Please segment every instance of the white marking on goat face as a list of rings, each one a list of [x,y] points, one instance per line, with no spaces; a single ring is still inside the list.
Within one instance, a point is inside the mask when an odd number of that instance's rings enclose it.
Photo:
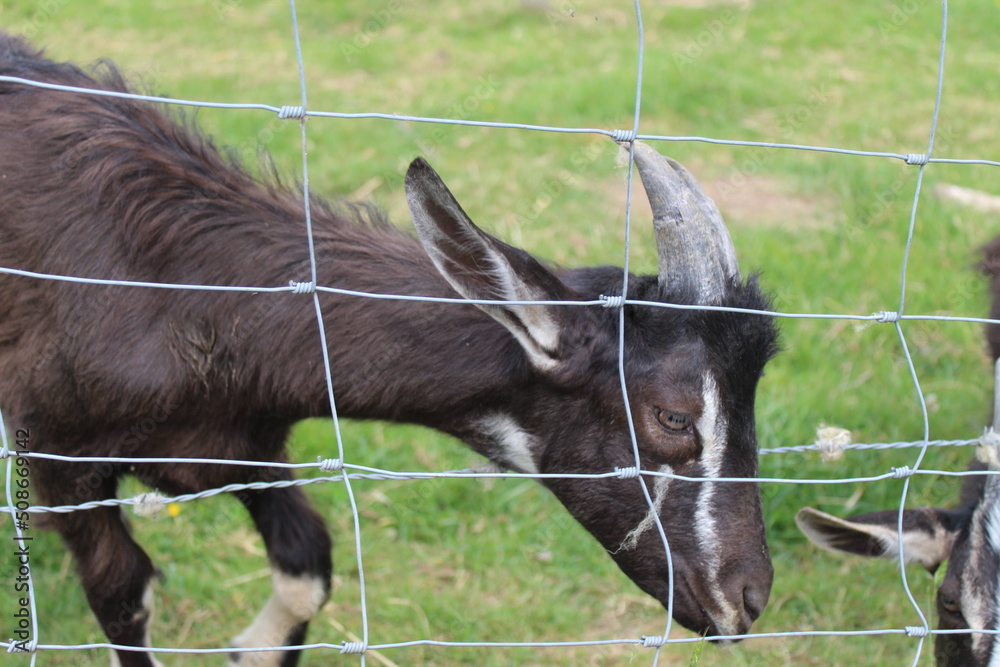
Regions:
[[[984,628],[994,630],[1000,629],[1000,566],[1000,518],[1000,490],[997,485],[998,480],[994,477],[988,481],[987,488],[992,490],[992,494],[984,494],[990,496],[990,504],[987,517],[987,531],[990,553],[989,565],[992,569],[994,589],[990,609],[990,622]],[[1000,646],[995,635],[979,634],[978,636],[985,648],[991,655],[989,663],[990,667],[1000,667]]]
[[[273,594],[250,626],[230,642],[234,649],[254,647],[284,646],[293,631],[301,624],[313,618],[329,597],[322,579],[311,576],[293,576],[274,570],[272,574]],[[233,664],[242,667],[277,667],[281,662],[285,652],[236,652]]]
[[[527,474],[535,474],[539,472],[534,456],[535,438],[521,427],[511,416],[501,413],[496,413],[489,416],[482,418],[475,424],[481,435],[490,441],[499,451],[491,458],[515,471]]]
[[[971,629],[995,630],[1000,629],[1000,536],[1000,480],[990,477],[986,484],[982,499],[971,520],[969,557],[962,572],[962,611]],[[992,667],[1000,667],[1000,647],[993,634],[975,633],[971,635],[972,654]]]
[[[720,627],[737,626],[743,614],[726,597],[720,584],[721,562],[713,501],[718,483],[701,482],[696,506],[694,529],[703,558],[705,575],[709,583],[707,589],[711,592],[717,611],[712,617]],[[702,392],[703,410],[695,425],[700,440],[702,452],[699,459],[705,479],[720,477],[728,438],[728,423],[721,409],[721,400],[717,383],[711,373],[707,372],[703,375]]]

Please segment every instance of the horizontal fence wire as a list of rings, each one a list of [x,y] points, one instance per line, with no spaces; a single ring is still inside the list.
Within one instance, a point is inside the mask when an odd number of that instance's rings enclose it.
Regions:
[[[103,507],[132,506],[138,514],[148,515],[171,503],[180,503],[248,490],[259,490],[355,480],[390,480],[409,481],[444,479],[522,479],[535,480],[558,479],[590,479],[659,477],[688,482],[704,482],[707,478],[685,476],[667,472],[621,468],[605,473],[517,473],[504,470],[494,465],[488,465],[458,470],[429,472],[391,470],[327,460],[316,464],[294,464],[268,463],[267,467],[297,469],[313,468],[359,471],[340,475],[309,477],[278,481],[231,484],[195,493],[167,497],[157,493],[142,493],[130,498],[114,498],[70,505],[55,506],[33,505],[21,510],[12,503],[0,507],[0,513],[9,514],[18,511],[32,513],[67,513]],[[861,477],[800,479],[780,477],[712,477],[711,482],[734,483],[757,483],[803,485],[830,485],[881,481],[918,475],[952,477],[999,476],[1000,470],[970,470],[962,471],[910,468],[902,465],[882,474]],[[192,464],[219,465],[223,464],[261,467],[261,462],[208,459],[152,459],[133,457],[65,457],[33,453],[12,452],[9,457],[38,458],[68,462],[94,462],[124,464],[139,464],[160,463],[164,465]],[[895,443],[913,447],[931,443]],[[976,441],[960,442],[946,444],[975,444]],[[7,452],[0,452],[0,458],[7,458]],[[878,447],[871,445],[860,445],[864,448]]]
[[[1000,161],[985,159],[964,159],[931,157],[925,154],[898,153],[813,145],[752,141],[711,137],[638,134],[624,130],[591,127],[587,128],[486,121],[471,119],[454,119],[371,112],[346,113],[308,109],[303,111],[301,107],[277,106],[261,103],[230,103],[179,99],[159,96],[92,89],[35,81],[18,77],[0,75],[0,81],[54,90],[181,106],[235,110],[264,110],[275,114],[282,119],[321,118],[362,120],[367,119],[380,119],[396,123],[405,122],[498,129],[521,130],[561,134],[596,134],[606,136],[617,141],[633,141],[693,142],[741,147],[777,149],[839,154],[860,157],[896,159],[912,165],[937,164],[954,164],[1000,166]]]
[[[927,314],[903,314],[893,311],[881,311],[869,314],[829,313],[802,313],[708,305],[698,305],[630,299],[619,295],[603,296],[599,299],[583,300],[533,300],[527,301],[391,294],[361,291],[292,281],[286,286],[254,286],[186,284],[103,279],[42,273],[4,267],[0,267],[0,273],[37,279],[106,286],[251,293],[279,293],[310,294],[316,292],[371,299],[447,304],[478,305],[587,307],[600,306],[608,308],[619,308],[627,305],[691,311],[728,312],[757,315],[776,318],[826,320],[848,320],[872,323],[892,323],[902,321],[925,321],[1000,324],[1000,320],[991,318]]]
[[[907,251],[904,256],[900,302],[896,309],[869,314],[797,313],[674,304],[630,300],[621,295],[607,295],[598,300],[567,302],[503,302],[530,305],[619,308],[628,305],[669,308],[734,311],[773,317],[824,320],[836,319],[888,324],[898,333],[922,408],[925,437],[920,441],[887,443],[817,443],[761,449],[761,455],[818,453],[837,457],[846,451],[916,448],[920,451],[912,466],[903,466],[865,477],[818,479],[772,478],[712,478],[713,483],[838,484],[904,479],[900,504],[900,530],[910,477],[918,475],[962,476],[1000,473],[925,469],[920,466],[927,448],[980,445],[984,439],[930,440],[926,405],[901,322],[930,321],[1000,324],[998,320],[974,317],[911,314],[904,311],[906,292],[906,263],[918,208],[920,179],[927,165],[942,164],[1000,166],[995,160],[944,158],[933,156],[933,128],[925,154],[868,151],[822,146],[641,133],[639,129],[642,87],[643,41],[641,2],[634,2],[639,48],[634,124],[631,129],[581,128],[415,116],[375,112],[347,113],[310,109],[308,103],[295,3],[289,3],[297,56],[302,99],[294,105],[187,100],[63,86],[0,75],[1,82],[58,90],[74,94],[122,97],[140,102],[268,113],[301,124],[304,199],[309,202],[306,119],[380,119],[395,123],[429,123],[468,127],[605,136],[628,145],[631,141],[684,142],[839,154],[857,157],[899,160],[915,167],[918,186],[913,202]],[[288,647],[260,647],[260,651],[291,650],[331,650],[358,655],[363,666],[367,652],[418,646],[451,647],[512,647],[531,648],[590,647],[619,644],[656,649],[651,662],[656,665],[662,647],[700,642],[705,638],[672,637],[669,609],[662,636],[562,642],[458,642],[423,639],[394,643],[378,643],[369,636],[364,580],[362,530],[351,481],[372,480],[610,478],[635,478],[646,490],[646,479],[660,477],[701,483],[705,479],[640,469],[637,443],[633,432],[636,465],[596,474],[526,474],[509,472],[491,465],[452,471],[395,471],[351,463],[340,433],[327,350],[323,348],[328,390],[337,441],[337,455],[314,462],[266,462],[267,467],[334,473],[277,482],[237,484],[171,498],[150,492],[134,497],[55,507],[37,505],[21,508],[12,489],[12,465],[18,458],[114,464],[205,464],[261,467],[262,462],[207,458],[71,457],[10,448],[0,406],[1,459],[6,461],[6,504],[0,511],[12,517],[13,539],[24,546],[19,511],[35,514],[71,512],[111,506],[131,507],[138,513],[156,513],[171,503],[188,502],[234,491],[341,482],[348,491],[354,528],[356,558],[361,579],[360,598],[363,626],[360,638],[335,644],[321,642]],[[309,281],[266,286],[171,284],[98,279],[36,273],[0,266],[0,272],[40,280],[52,280],[146,289],[158,289],[290,293],[290,298],[311,297],[315,305],[317,324],[323,334],[318,294],[329,293],[359,298],[488,305],[497,301],[440,298],[352,291],[317,284],[311,229],[308,235],[312,273]],[[917,639],[913,664],[920,660],[924,637],[950,632],[933,629],[909,590],[905,570],[901,568],[901,582],[922,624],[872,630],[796,631],[729,636],[722,639],[755,639],[800,637],[905,635]],[[57,619],[38,618],[31,584],[31,642],[0,641],[0,645],[12,653],[30,650],[33,664],[38,652],[110,648],[124,650],[146,650],[106,643],[59,645],[42,643],[46,625]],[[937,98],[932,126],[936,121],[943,82],[943,61],[947,40],[947,0],[943,4]],[[231,648],[203,649],[154,647],[156,653],[214,654],[230,653]],[[626,206],[626,244],[629,238],[631,186]],[[628,253],[626,249],[624,276],[628,280]],[[668,557],[669,544],[659,528]],[[656,509],[647,491],[646,499],[651,509]],[[627,400],[622,370],[623,400]]]

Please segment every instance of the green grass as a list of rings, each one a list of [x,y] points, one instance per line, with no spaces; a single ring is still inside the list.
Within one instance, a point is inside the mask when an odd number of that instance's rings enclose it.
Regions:
[[[815,144],[903,153],[925,151],[935,84],[940,12],[936,3],[800,3],[780,0],[766,3],[653,3],[645,5],[646,61],[642,127],[645,132]],[[547,493],[528,481],[357,482],[372,641],[381,643],[426,638],[461,641],[562,641],[662,634],[665,618]],[[299,4],[311,109],[367,111],[583,127],[631,128],[637,45],[630,3],[514,2],[434,3],[430,2],[332,3],[310,0]],[[408,221],[401,172],[418,153],[429,158],[476,221],[501,237],[553,262],[569,265],[622,263],[625,185],[607,138],[365,120],[312,119],[309,123],[310,183],[323,195],[368,194],[405,227]],[[686,163],[720,198],[745,270],[758,269],[782,311],[865,314],[898,308],[901,260],[917,170],[895,160],[672,142],[657,147]],[[0,4],[0,26],[27,32],[55,58],[87,63],[107,56],[137,75],[149,91],[181,98],[297,105],[298,85],[286,4],[274,1],[34,3],[8,0]],[[808,443],[821,423],[850,428],[858,442],[917,440],[923,431],[916,394],[893,327],[813,320],[781,320],[784,351],[769,367],[758,401],[759,437],[764,448]],[[858,630],[918,625],[892,562],[862,563],[816,551],[793,527],[796,509],[809,504],[842,515],[897,506],[903,482],[839,485],[764,484],[766,521],[777,573],[769,607],[754,631]],[[261,543],[234,501],[222,498],[184,505],[179,516],[134,520],[137,535],[166,576],[159,586],[154,642],[166,646],[215,647],[242,629],[266,598],[269,585]],[[934,165],[927,167],[907,281],[907,312],[983,316],[988,303],[984,282],[974,273],[975,249],[997,233],[993,217],[934,198],[936,183],[995,191],[994,168]],[[1000,151],[995,112],[1000,89],[992,46],[1000,25],[996,3],[981,0],[952,8],[945,91],[937,147],[938,156],[998,158]],[[904,329],[930,409],[931,438],[972,438],[988,419],[991,382],[979,324],[906,323]],[[663,649],[660,665],[909,665],[916,640],[894,637],[760,639],[726,649],[686,644]],[[56,536],[39,532],[32,548],[43,644],[103,641]],[[347,456],[353,462],[394,469],[442,470],[475,465],[478,459],[457,443],[421,429],[350,423],[344,428]],[[337,643],[361,632],[351,511],[340,483],[308,488],[336,536],[336,593],[314,624],[310,640]],[[649,663],[649,649],[616,647],[554,649],[397,649],[370,656],[370,664],[589,665]],[[263,147],[288,175],[300,172],[297,126],[258,112],[201,110],[195,115],[220,140],[252,158]],[[915,461],[915,450],[848,454],[838,463],[822,463],[814,453],[765,457],[762,475],[798,479],[878,474]],[[330,425],[308,421],[295,432],[290,456],[304,462],[335,453]],[[949,503],[958,492],[954,481],[915,477],[908,504]],[[644,220],[636,220],[631,261],[636,271],[655,271],[655,254]],[[38,665],[107,665],[106,651],[43,652]],[[916,568],[908,573],[917,600],[931,614],[935,582]],[[929,451],[924,467],[962,468],[970,451]],[[3,629],[12,596],[9,559],[0,564]],[[351,663],[333,652],[315,652],[302,662],[312,665]],[[205,659],[170,657],[169,664],[207,664]],[[926,645],[919,664],[934,663]]]

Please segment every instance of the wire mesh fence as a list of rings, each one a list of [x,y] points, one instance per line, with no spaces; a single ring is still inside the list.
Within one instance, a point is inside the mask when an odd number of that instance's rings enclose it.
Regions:
[[[915,448],[911,462],[868,474],[818,477],[764,476],[758,479],[714,478],[713,482],[738,484],[753,481],[776,485],[844,485],[902,480],[899,508],[909,506],[910,480],[921,476],[964,476],[967,472],[924,467],[925,454],[932,445],[975,445],[979,439],[932,440],[928,402],[906,327],[917,322],[980,324],[991,321],[971,314],[912,313],[907,303],[915,288],[908,286],[910,253],[926,194],[922,192],[925,171],[941,164],[996,167],[1000,162],[976,156],[969,158],[938,157],[934,146],[945,81],[945,58],[948,41],[948,2],[940,5],[935,100],[929,117],[926,150],[920,153],[860,150],[816,145],[661,134],[643,124],[643,93],[659,83],[644,76],[646,35],[641,1],[630,8],[630,20],[635,29],[635,84],[630,127],[582,127],[476,120],[473,105],[458,108],[451,118],[378,112],[338,112],[310,107],[306,72],[323,66],[303,55],[311,37],[302,38],[294,0],[290,5],[290,33],[296,56],[298,97],[289,104],[252,102],[228,103],[149,96],[133,96],[149,102],[268,114],[287,123],[298,123],[304,201],[310,201],[310,163],[307,149],[331,119],[347,122],[363,119],[403,124],[427,124],[516,133],[555,133],[577,138],[600,135],[626,144],[636,139],[655,143],[658,148],[673,143],[715,145],[770,151],[800,151],[859,159],[898,161],[912,168],[913,197],[899,268],[898,302],[893,309],[876,312],[790,312],[780,307],[771,311],[738,311],[790,320],[812,320],[892,328],[898,340],[903,370],[909,375],[922,425],[922,437],[909,442],[844,444],[820,439],[814,444],[762,449],[761,453],[796,457],[811,449],[835,457],[846,449]],[[85,511],[96,506],[131,506],[139,514],[159,513],[171,505],[236,491],[295,485],[342,484],[350,505],[359,584],[360,627],[346,629],[337,640],[302,645],[324,660],[330,653],[357,654],[362,665],[372,656],[391,661],[392,650],[415,646],[501,648],[549,648],[628,646],[649,650],[639,658],[656,664],[671,647],[698,645],[703,638],[678,635],[666,613],[662,633],[619,637],[583,637],[568,641],[445,641],[423,636],[404,642],[386,642],[369,629],[368,610],[381,601],[366,594],[364,570],[366,527],[358,507],[354,484],[363,480],[409,480],[515,478],[542,479],[540,474],[519,474],[488,467],[446,471],[405,471],[360,464],[365,458],[339,430],[330,361],[323,345],[303,353],[323,358],[336,438],[336,453],[315,462],[273,463],[273,467],[296,468],[303,476],[293,481],[234,485],[172,498],[153,493],[74,506],[44,507],[32,504],[24,490],[32,459],[66,459],[32,449],[16,423],[3,428],[7,500],[3,512],[10,515],[11,540],[23,554],[31,545],[30,518],[49,512]],[[285,298],[312,298],[321,341],[329,339],[320,312],[319,294],[334,293],[363,299],[453,302],[459,308],[471,302],[465,299],[440,299],[349,291],[318,283],[308,209],[306,213],[312,276],[289,276],[289,284],[240,286],[148,283],[32,273],[4,267],[0,271],[37,280],[71,281],[143,289],[233,291],[282,294]],[[840,629],[761,632],[739,637],[762,643],[778,638],[903,635],[913,639],[913,665],[928,654],[923,641],[933,632],[933,617],[911,592],[905,569],[900,568],[900,584],[910,602],[916,622],[908,626],[877,629]],[[59,621],[37,613],[34,582],[24,564],[25,617],[16,627],[27,629],[27,638],[1,643],[11,653],[30,652],[32,664],[41,653],[114,646],[110,644],[54,645],[45,641],[47,627]],[[711,309],[706,307],[627,300],[621,295],[608,295],[599,301],[559,302],[583,308],[620,308],[626,304],[650,307]],[[638,453],[635,468],[619,468],[589,477],[635,478],[638,485],[663,477],[696,482],[700,480],[653,470],[638,470]],[[629,272],[632,204],[630,187],[624,205],[624,270]],[[193,463],[260,466],[258,461],[171,458],[159,461],[164,464]],[[156,647],[155,653],[229,653],[229,647],[208,648]],[[129,457],[75,457],[77,461],[127,465]],[[389,3],[382,14],[373,14],[372,30],[389,21],[395,6]],[[27,86],[56,87],[40,82],[0,76],[1,81]],[[576,17],[577,7],[552,8],[548,11]],[[78,89],[68,91],[83,95],[110,94]],[[718,38],[709,24],[704,41]],[[216,3],[216,10],[227,12],[230,6]],[[355,40],[344,48],[365,48]]]

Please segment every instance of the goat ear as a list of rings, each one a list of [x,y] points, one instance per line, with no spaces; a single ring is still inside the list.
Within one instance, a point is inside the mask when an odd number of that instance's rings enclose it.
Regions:
[[[424,159],[418,157],[409,167],[405,182],[408,203],[418,235],[426,251],[442,275],[460,295],[467,299],[509,301],[547,301],[572,299],[575,293],[525,251],[512,247],[485,233],[472,222],[438,175]],[[559,369],[564,328],[558,307],[540,305],[476,304],[502,324],[516,337],[533,365],[540,370],[550,372]]]
[[[898,530],[898,510],[888,510],[841,519],[808,507],[797,512],[796,521],[799,528],[812,542],[825,549],[870,557],[898,558],[900,553],[900,536]],[[948,558],[960,529],[964,513],[929,507],[904,510],[902,536],[903,556],[907,562],[918,563],[932,573]]]

